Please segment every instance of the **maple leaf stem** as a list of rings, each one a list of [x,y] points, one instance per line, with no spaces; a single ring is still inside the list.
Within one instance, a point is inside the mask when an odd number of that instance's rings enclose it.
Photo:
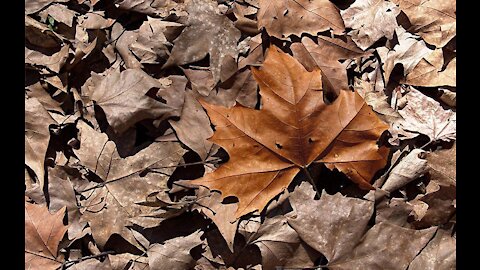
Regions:
[[[308,170],[309,169],[305,166],[306,167],[302,167],[302,168],[306,175],[313,187],[316,192],[316,193],[319,199],[321,196],[321,194],[317,188],[315,182],[310,173]]]
[[[115,253],[115,251],[106,251],[98,254],[86,256],[82,257],[78,259],[65,261],[59,269],[63,269],[67,267],[67,265],[70,266],[71,264],[75,264],[82,261],[90,259],[104,256]]]

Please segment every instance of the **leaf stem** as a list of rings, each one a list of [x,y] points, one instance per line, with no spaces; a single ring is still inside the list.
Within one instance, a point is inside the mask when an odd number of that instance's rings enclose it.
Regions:
[[[302,167],[302,168],[306,175],[313,187],[316,192],[316,193],[319,199],[321,196],[321,194],[317,188],[315,182],[310,173],[308,170],[309,169],[305,166],[306,167]]]

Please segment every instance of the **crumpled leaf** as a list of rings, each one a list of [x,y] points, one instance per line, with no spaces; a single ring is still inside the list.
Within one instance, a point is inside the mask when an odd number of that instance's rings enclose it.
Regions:
[[[396,16],[400,13],[400,9],[392,2],[381,0],[356,0],[349,8],[340,12],[346,27],[354,29],[349,33],[352,37],[353,41],[362,49],[365,50],[381,38],[385,37],[389,40],[393,38],[393,34],[397,25]]]
[[[46,18],[48,15],[52,17],[55,21],[61,22],[65,24],[70,27],[72,27],[73,23],[73,19],[76,14],[73,10],[68,9],[65,5],[57,4],[51,4],[53,5],[49,5],[46,9],[42,10],[39,14],[42,18]],[[53,1],[56,2],[62,2],[60,1]]]
[[[316,194],[311,184],[304,182],[290,194],[289,200],[295,212],[288,217],[288,222],[299,235],[301,239],[313,248],[321,253],[330,261],[334,261],[344,256],[348,255],[358,241],[362,236],[373,213],[374,202],[355,198],[348,198],[338,193],[331,195],[323,192],[319,200],[313,200]]]
[[[402,83],[404,83],[415,86],[433,87],[442,86],[449,86],[456,87],[456,58],[452,59],[444,69],[444,58],[443,53],[441,49],[436,49],[422,59],[415,67],[406,77]]]
[[[107,135],[96,131],[81,120],[76,126],[80,131],[80,148],[74,151],[80,162],[84,166],[103,180],[103,188],[99,187],[96,196],[91,196],[91,204],[99,210],[85,212],[82,217],[93,226],[92,232],[97,244],[102,247],[113,233],[119,233],[134,244],[134,238],[124,226],[129,223],[129,219],[140,215],[145,208],[137,204],[146,201],[147,196],[154,192],[167,189],[166,182],[174,169],[173,165],[177,165],[185,151],[177,142],[155,142],[131,156],[123,157],[119,155],[117,147],[113,141],[109,141]],[[148,173],[144,176],[139,175],[148,168],[155,169],[156,173]],[[84,191],[89,195],[93,191]],[[107,205],[107,209],[103,209],[102,205]]]
[[[216,129],[211,141],[225,148],[230,156],[230,160],[215,171],[189,183],[196,185],[202,185],[222,192],[222,197],[235,196],[239,199],[239,207],[235,216],[239,217],[250,212],[263,209],[268,201],[285,189],[301,168],[317,160],[331,169],[335,168],[344,173],[362,188],[371,188],[369,182],[374,173],[385,165],[388,150],[377,146],[376,141],[387,126],[379,120],[357,93],[345,91],[330,105],[326,105],[323,101],[320,70],[308,72],[295,59],[271,46],[261,70],[252,69],[252,73],[259,84],[263,102],[261,111],[238,106],[228,109],[201,101]],[[327,147],[329,151],[319,156]]]
[[[349,39],[344,43],[341,39],[318,36],[318,45],[308,37],[303,37],[301,43],[296,43],[292,44],[291,49],[295,57],[308,71],[312,71],[316,67],[320,68],[324,75],[323,78],[329,82],[324,82],[324,88],[333,88],[337,96],[340,90],[348,90],[349,88],[347,74],[347,69],[348,61],[341,62],[338,60],[344,60],[357,58],[363,55],[363,52]]]
[[[421,149],[413,149],[410,153],[401,160],[391,171],[388,177],[382,187],[382,189],[388,192],[394,191],[402,187],[426,173],[427,169],[427,163],[425,151]]]
[[[34,171],[37,177],[40,189],[43,189],[45,172],[44,163],[50,139],[49,125],[58,123],[52,118],[39,101],[35,98],[30,98],[25,100],[25,164]]]
[[[264,27],[270,36],[274,36],[280,39],[286,39],[291,35],[295,35],[299,37],[304,33],[308,33],[314,36],[319,32],[330,30],[335,34],[342,34],[345,29],[344,23],[340,15],[339,9],[331,2],[327,0],[318,0],[314,1],[302,0],[289,0],[281,1],[259,0],[259,9],[257,14],[258,26],[260,28]]]
[[[445,230],[439,229],[435,235],[435,236],[415,259],[411,263],[408,268],[412,270],[425,270],[448,269],[456,269],[456,238],[451,236],[449,232]]]
[[[149,247],[147,251],[149,267],[152,269],[165,270],[179,270],[190,269],[195,264],[195,260],[190,256],[190,250],[196,246],[200,245],[202,242],[200,239],[201,231],[197,231],[187,236],[179,237],[167,240],[162,244],[154,244]]]
[[[456,0],[451,1],[435,0],[424,1],[420,0],[392,0],[392,2],[398,4],[400,8],[407,16],[412,26],[409,30],[414,33],[418,33],[427,43],[434,45],[438,48],[444,47],[452,38],[456,36]]]
[[[421,201],[427,204],[428,206],[425,213],[420,220],[414,222],[414,225],[418,228],[427,228],[433,226],[442,225],[448,222],[453,216],[456,210],[455,202],[456,198],[456,186],[447,186],[439,185],[438,190],[434,191],[436,192],[429,193],[419,199]]]
[[[208,53],[210,58],[210,70],[213,76],[214,83],[227,80],[236,70],[237,66],[236,62],[238,54],[237,47],[237,43],[241,34],[229,19],[222,15],[218,15],[215,11],[217,7],[212,0],[191,0],[186,8],[189,15],[186,24],[188,25],[177,38],[173,41],[174,45],[171,54],[164,67],[168,67],[172,65],[182,65],[202,60]]]
[[[208,117],[200,104],[196,99],[200,95],[196,95],[191,91],[187,91],[185,95],[185,100],[180,119],[179,121],[170,120],[169,122],[176,133],[180,141],[196,152],[202,160],[206,159],[213,144],[206,140],[214,134],[210,124]]]
[[[112,71],[99,82],[93,90],[90,98],[95,101],[97,105],[101,107],[105,113],[108,122],[116,133],[122,133],[137,122],[146,119],[168,118],[167,117],[179,114],[179,108],[170,106],[168,99],[166,104],[156,100],[146,95],[149,90],[162,87],[161,83],[140,69],[128,69],[121,72],[117,71]]]
[[[64,258],[58,257],[58,246],[68,228],[68,226],[63,225],[63,218],[65,214],[65,208],[62,208],[53,214],[50,214],[46,206],[32,204],[25,202],[25,268],[35,270],[53,270],[62,265],[63,259]]]
[[[403,67],[403,76],[408,75],[423,58],[433,52],[426,45],[424,41],[417,36],[411,34],[400,26],[394,29],[399,43],[395,45],[392,50],[389,50],[385,47],[380,47],[376,49],[380,57],[383,65],[385,85],[387,85],[391,74],[394,68],[397,64],[401,64]]]
[[[416,90],[412,88],[406,95],[407,105],[402,109],[397,112],[404,118],[404,120],[397,122],[401,129],[397,134],[404,135],[408,138],[415,137],[421,134],[423,134],[429,137],[430,141],[448,141],[455,140],[456,136],[456,113],[451,110],[447,110],[443,109],[440,103]],[[401,136],[399,139],[403,139]]]
[[[384,222],[375,225],[368,231],[353,250],[345,256],[338,260],[330,261],[328,265],[329,269],[336,270],[377,269],[405,269],[415,257],[427,244],[436,232],[437,228],[433,227],[428,229],[420,230],[414,230],[401,227]]]

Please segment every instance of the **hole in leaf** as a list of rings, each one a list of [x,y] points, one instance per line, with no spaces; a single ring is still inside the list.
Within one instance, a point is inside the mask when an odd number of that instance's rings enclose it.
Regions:
[[[278,149],[282,149],[283,147],[281,144],[277,143],[275,143],[275,144]]]

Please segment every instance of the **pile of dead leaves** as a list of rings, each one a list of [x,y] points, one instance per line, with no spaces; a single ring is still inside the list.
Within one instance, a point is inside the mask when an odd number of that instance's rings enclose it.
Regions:
[[[456,247],[456,16],[455,1],[358,0],[354,1],[262,0],[25,0],[25,268],[32,269],[274,269],[288,268],[333,269],[455,269]]]

